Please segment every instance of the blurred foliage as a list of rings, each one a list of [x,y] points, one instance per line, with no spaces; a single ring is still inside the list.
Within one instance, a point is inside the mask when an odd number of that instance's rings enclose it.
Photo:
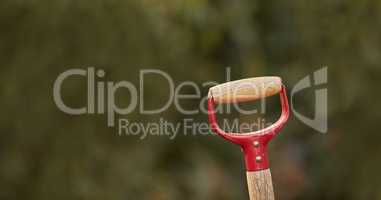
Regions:
[[[378,124],[381,118],[379,98],[381,51],[381,1],[327,0],[318,1],[242,0],[238,1],[210,0],[128,0],[91,1],[81,0],[1,0],[0,5],[0,102],[3,114],[0,118],[0,199],[209,199],[248,199],[241,153],[239,148],[212,136],[179,135],[174,141],[165,136],[153,136],[141,141],[138,136],[118,136],[116,128],[108,128],[105,115],[70,116],[60,111],[54,103],[52,95],[53,83],[59,74],[70,68],[86,68],[90,66],[105,69],[107,81],[127,80],[138,84],[139,69],[156,68],[167,72],[178,82],[189,80],[201,83],[208,81],[225,81],[225,67],[231,66],[233,79],[255,76],[280,75],[290,88],[305,76],[324,66],[329,66],[329,132],[323,136],[292,117],[282,133],[270,147],[275,188],[277,199],[354,199],[381,199],[381,166]],[[64,87],[65,100],[79,106],[86,102],[85,82],[78,78]],[[148,107],[158,107],[167,94],[165,86],[153,80],[144,92],[153,97],[144,100]],[[186,118],[173,108],[160,115],[140,115],[136,112],[124,117],[134,121],[148,121],[162,117],[175,122]],[[297,109],[312,113],[313,96],[305,94],[296,103]],[[193,117],[199,121],[207,121],[206,117],[201,114]],[[198,105],[198,102],[188,102],[188,106]],[[203,96],[208,92],[204,87]]]

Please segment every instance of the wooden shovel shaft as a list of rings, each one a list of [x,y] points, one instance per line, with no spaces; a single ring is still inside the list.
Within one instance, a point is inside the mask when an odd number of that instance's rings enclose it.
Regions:
[[[250,199],[251,200],[274,200],[274,194],[273,190],[272,179],[270,169],[266,169],[266,170],[247,172],[247,180]]]

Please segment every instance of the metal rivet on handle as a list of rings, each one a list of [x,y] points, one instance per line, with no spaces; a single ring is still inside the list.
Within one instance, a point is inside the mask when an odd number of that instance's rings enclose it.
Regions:
[[[260,156],[256,156],[256,162],[261,162],[262,161],[262,157]]]

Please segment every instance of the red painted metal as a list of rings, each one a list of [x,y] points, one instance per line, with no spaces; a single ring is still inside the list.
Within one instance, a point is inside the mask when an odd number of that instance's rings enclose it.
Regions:
[[[212,130],[227,140],[241,146],[242,150],[244,154],[247,171],[257,171],[267,169],[269,168],[269,162],[267,152],[267,146],[269,142],[274,136],[278,134],[284,125],[287,121],[289,117],[289,107],[286,92],[285,86],[283,86],[280,92],[280,96],[282,112],[280,117],[275,123],[270,126],[260,130],[254,132],[242,134],[238,133],[226,133],[218,126],[215,114],[213,97],[208,98],[208,113],[210,125]],[[258,145],[254,145],[255,142]]]

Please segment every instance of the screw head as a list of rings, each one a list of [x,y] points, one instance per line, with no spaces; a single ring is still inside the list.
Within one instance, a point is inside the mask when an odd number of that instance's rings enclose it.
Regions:
[[[256,162],[261,162],[262,161],[262,157],[260,156],[256,156]]]
[[[254,143],[254,147],[259,147],[260,143],[258,141],[254,141],[253,145]]]

